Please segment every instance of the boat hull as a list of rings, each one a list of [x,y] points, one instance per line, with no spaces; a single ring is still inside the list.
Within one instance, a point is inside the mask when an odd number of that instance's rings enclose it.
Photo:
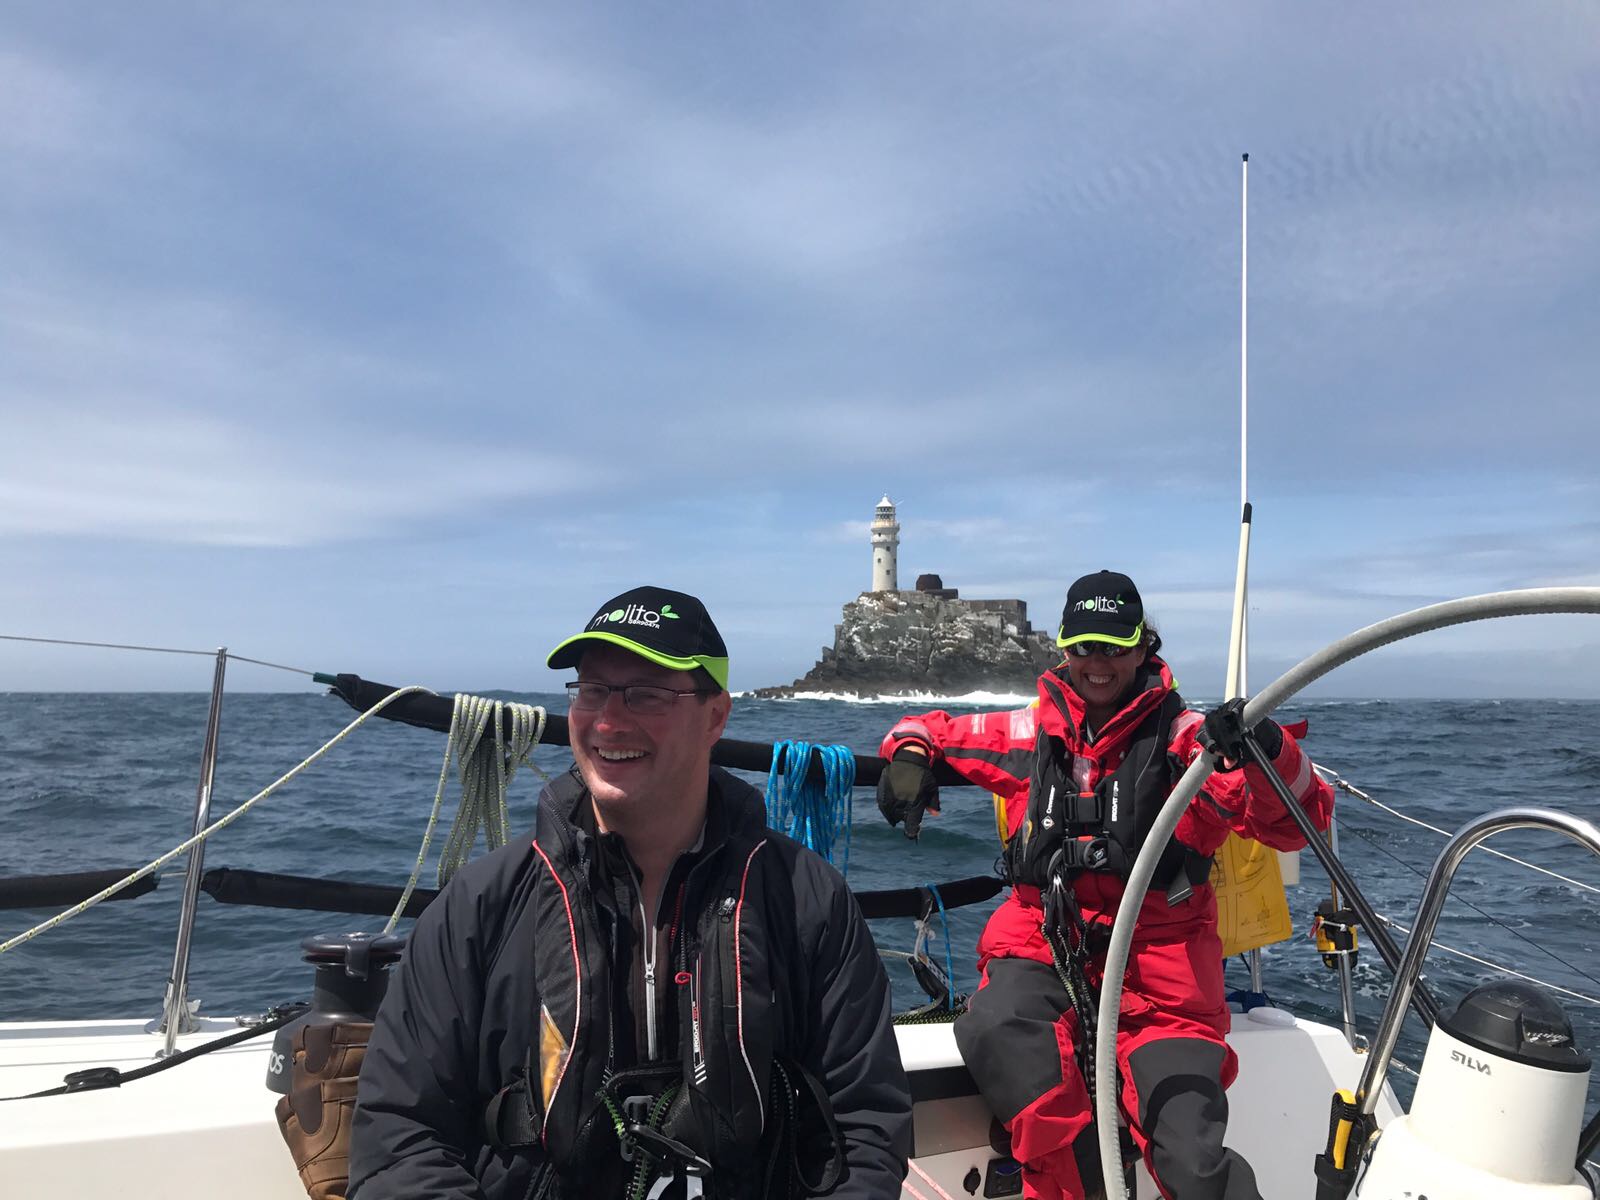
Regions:
[[[271,1038],[264,1035],[118,1088],[6,1103],[0,1111],[0,1173],[9,1194],[124,1200],[211,1200],[224,1180],[230,1200],[298,1200],[304,1193],[272,1114],[276,1097],[264,1085]],[[1240,1057],[1240,1078],[1230,1091],[1229,1143],[1252,1161],[1264,1195],[1287,1198],[1314,1196],[1310,1165],[1326,1134],[1329,1095],[1336,1086],[1353,1086],[1362,1064],[1336,1029],[1279,1015],[1271,1018],[1239,1017],[1229,1040]],[[897,1032],[916,1101],[914,1159],[902,1193],[905,1200],[960,1200],[965,1196],[1019,1194],[1015,1165],[991,1144],[992,1119],[957,1052],[949,1024],[898,1026]],[[134,1021],[0,1024],[0,1095],[16,1095],[57,1086],[68,1072],[104,1065],[128,1070],[149,1064],[161,1040]],[[212,1018],[178,1041],[182,1050],[237,1030],[237,1022]],[[1140,1199],[1158,1194],[1140,1167],[1136,1194]],[[1399,1115],[1387,1095],[1379,1120]]]

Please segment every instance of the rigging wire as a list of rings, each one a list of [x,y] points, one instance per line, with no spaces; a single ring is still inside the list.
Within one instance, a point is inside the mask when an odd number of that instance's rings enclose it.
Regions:
[[[314,679],[317,673],[309,670],[230,653],[227,658],[237,662],[252,664],[306,676]]]
[[[1600,998],[1593,997],[1514,970],[1449,946],[1435,939],[1430,944],[1437,949],[1503,974],[1529,982],[1595,1006],[1600,1006]],[[1388,927],[1410,935],[1411,929],[1382,914],[1378,914],[1381,921]]]
[[[1495,925],[1505,930],[1569,969],[1575,974],[1600,986],[1600,980],[1459,895],[1451,897],[1470,908]],[[1512,976],[1540,984],[1595,1005],[1600,1005],[1600,999],[1567,990],[1458,950],[1434,939],[1432,944],[1445,951]],[[1373,832],[1346,825],[1346,829],[1374,847],[1378,851],[1420,877],[1427,878],[1424,872],[1380,844]],[[1378,914],[1387,926],[1396,928],[1409,935],[1411,931],[1383,914]]]
[[[77,916],[149,875],[159,871],[177,858],[244,815],[260,801],[271,795],[316,762],[368,720],[402,697],[420,693],[435,694],[418,685],[398,689],[358,716],[318,749],[285,774],[228,813],[150,863],[76,905],[0,944],[0,954],[19,946]]]
[[[0,640],[30,643],[115,649],[169,654],[214,657],[217,651],[100,642],[13,635],[0,635]]]
[[[178,655],[215,657],[217,650],[206,650],[66,639],[0,634],[0,640],[26,643],[112,649]],[[232,661],[256,665],[314,678],[316,673],[305,669],[236,654],[223,650],[223,654]]]
[[[1445,837],[1452,836],[1448,831],[1430,824],[1383,803],[1351,784],[1335,771],[1320,764],[1312,764],[1315,770],[1338,789],[1402,820]],[[1483,852],[1514,863],[1594,894],[1600,894],[1600,888],[1569,877],[1487,846],[1479,847]]]

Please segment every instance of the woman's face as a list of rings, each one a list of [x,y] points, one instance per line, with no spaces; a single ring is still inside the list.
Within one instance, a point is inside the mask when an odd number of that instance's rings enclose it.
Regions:
[[[1135,675],[1146,660],[1147,653],[1143,645],[1112,657],[1107,657],[1102,651],[1122,649],[1106,643],[1090,641],[1076,644],[1070,647],[1065,659],[1069,682],[1091,711],[1113,712],[1118,708],[1133,685]],[[1081,657],[1070,652],[1089,648],[1093,653]]]

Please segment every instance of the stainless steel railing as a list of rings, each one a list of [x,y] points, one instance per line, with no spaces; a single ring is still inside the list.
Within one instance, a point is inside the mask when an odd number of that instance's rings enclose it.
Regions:
[[[1450,839],[1433,865],[1424,888],[1417,917],[1395,976],[1395,981],[1370,1049],[1355,1098],[1362,1114],[1372,1115],[1399,1035],[1405,1013],[1416,986],[1452,880],[1463,859],[1475,846],[1494,834],[1514,829],[1546,829],[1584,845],[1600,857],[1600,829],[1591,822],[1552,810],[1522,807],[1493,811],[1468,823]]]
[[[165,1032],[165,1044],[157,1057],[166,1057],[174,1052],[179,1034],[193,1032],[199,1028],[187,1001],[186,988],[197,904],[204,862],[205,843],[202,839],[189,852],[173,966],[166,987],[162,1016],[147,1027],[151,1032]],[[224,680],[228,655],[226,648],[218,648],[216,657],[197,793],[193,833],[198,834],[207,827],[218,746]]]

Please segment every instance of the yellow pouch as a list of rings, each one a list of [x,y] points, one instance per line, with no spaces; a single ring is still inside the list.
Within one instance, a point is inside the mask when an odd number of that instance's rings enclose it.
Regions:
[[[1211,879],[1217,898],[1218,924],[1224,955],[1228,957],[1292,938],[1293,930],[1277,852],[1258,842],[1230,833],[1215,857]]]

